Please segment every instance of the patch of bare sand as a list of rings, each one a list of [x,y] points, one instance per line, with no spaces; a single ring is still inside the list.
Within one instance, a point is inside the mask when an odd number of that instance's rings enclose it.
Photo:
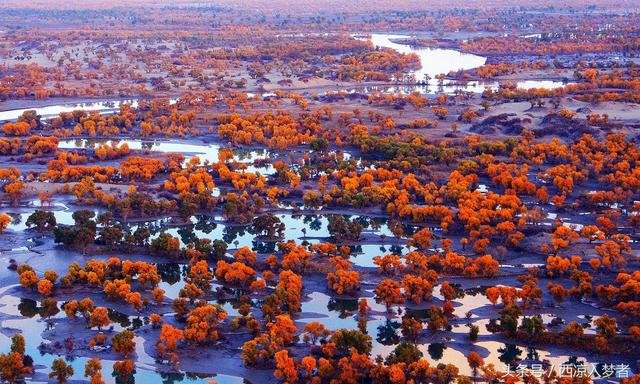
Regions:
[[[588,108],[594,113],[601,114],[607,114],[610,119],[629,120],[633,120],[637,121],[640,120],[640,105],[631,103],[611,102],[604,102],[596,104],[587,104]]]

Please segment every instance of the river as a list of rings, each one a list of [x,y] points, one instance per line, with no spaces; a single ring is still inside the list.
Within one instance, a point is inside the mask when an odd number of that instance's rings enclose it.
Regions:
[[[470,81],[464,84],[460,84],[453,81],[444,81],[443,85],[438,85],[435,77],[440,74],[447,74],[461,70],[467,70],[479,67],[486,63],[487,58],[473,54],[465,53],[452,49],[417,47],[396,42],[399,40],[411,38],[409,35],[373,33],[369,39],[375,47],[390,48],[404,54],[415,54],[420,58],[421,68],[411,72],[417,82],[423,82],[427,74],[430,79],[426,85],[404,85],[382,86],[372,86],[354,89],[358,91],[371,92],[409,93],[417,91],[424,94],[435,93],[446,93],[451,94],[457,91],[463,91],[477,93],[481,93],[488,88],[494,90],[498,89],[500,83],[496,81]],[[525,80],[516,82],[518,88],[525,89],[539,88],[552,89],[563,87],[565,82],[552,80]]]

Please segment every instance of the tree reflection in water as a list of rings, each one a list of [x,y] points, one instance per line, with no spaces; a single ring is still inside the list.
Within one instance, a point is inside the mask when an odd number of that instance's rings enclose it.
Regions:
[[[397,331],[400,327],[400,323],[396,321],[393,321],[388,318],[384,324],[377,327],[378,333],[376,339],[380,344],[385,345],[394,345],[399,343],[400,339]]]
[[[357,300],[349,299],[331,298],[327,305],[328,310],[331,311],[339,312],[339,318],[344,319],[353,316],[357,310],[358,306]]]

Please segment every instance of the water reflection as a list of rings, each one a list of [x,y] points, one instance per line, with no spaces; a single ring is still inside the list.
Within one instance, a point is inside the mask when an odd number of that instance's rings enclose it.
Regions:
[[[59,141],[58,147],[62,149],[88,149],[96,147],[98,145],[121,145],[126,143],[131,150],[142,150],[165,153],[179,153],[185,155],[185,162],[196,155],[202,162],[214,163],[218,161],[218,153],[222,147],[218,144],[198,143],[176,140],[169,141],[155,140],[127,139],[116,140],[94,139],[67,139]],[[259,166],[253,165],[254,162],[269,159],[272,153],[265,149],[244,149],[234,148],[234,160],[243,163],[247,164],[246,172],[259,172],[264,175],[276,173],[270,162],[267,162]]]
[[[187,272],[186,267],[181,265],[177,263],[157,263],[157,270],[163,282],[168,284],[173,285],[179,282],[186,276]]]
[[[78,103],[69,103],[31,108],[16,109],[3,111],[0,111],[0,121],[7,120],[17,120],[24,112],[33,110],[44,119],[56,116],[61,113],[72,112],[76,110],[97,111],[102,114],[105,113],[110,113],[118,111],[121,105],[129,105],[135,109],[138,105],[138,99],[133,99],[129,100],[113,100]],[[174,98],[170,100],[170,104],[175,104],[178,99]]]
[[[391,41],[410,37],[405,35],[381,34],[371,34],[371,41],[374,46],[389,48],[405,54],[415,53],[420,58],[421,68],[412,73],[417,80],[423,80],[427,74],[432,80],[439,74],[447,74],[452,71],[471,69],[481,66],[486,62],[486,57],[465,53],[451,49],[431,48],[413,47],[407,44],[401,44]]]
[[[376,341],[381,344],[386,346],[399,344],[400,340],[400,336],[398,334],[398,330],[400,327],[400,323],[396,321],[390,319],[386,319],[385,323],[377,327],[377,332]]]
[[[470,349],[486,351],[485,362],[494,364],[498,367],[524,359],[529,360],[548,360],[558,365],[569,360],[588,361],[582,357],[567,356],[551,348],[547,351],[515,343],[504,344],[484,338],[472,345],[467,342],[468,327],[454,319],[452,331],[446,335],[451,338],[445,342],[421,343],[418,348],[431,362],[444,361],[457,365],[463,374],[469,373],[465,357]],[[168,232],[179,238],[183,245],[197,238],[222,239],[226,243],[238,247],[246,245],[265,254],[274,251],[274,242],[256,239],[261,235],[250,225],[227,225],[220,216],[197,215],[191,218],[190,223],[182,226],[172,226],[169,219],[126,225],[129,229],[148,228],[154,237],[163,232]],[[311,292],[302,304],[302,315],[296,320],[302,323],[319,321],[332,330],[343,328],[358,329],[358,298],[335,298],[321,292]],[[358,265],[371,267],[373,257],[380,254],[389,253],[405,254],[409,249],[393,242],[394,237],[386,219],[361,216],[348,216],[365,227],[363,234],[371,243],[361,244],[352,247],[352,252],[357,253],[350,259]],[[365,330],[373,339],[373,355],[387,356],[403,340],[399,331],[401,317],[394,313],[387,314],[384,307],[374,301],[370,291],[363,290],[361,294],[365,296],[372,311],[366,322]],[[2,302],[1,311],[8,313],[13,309],[23,317],[19,320],[4,320],[0,325],[7,328],[16,328],[30,335],[32,340],[40,340],[40,333],[51,325],[44,319],[64,317],[57,303],[45,305],[29,299]],[[277,217],[285,226],[283,240],[293,239],[299,242],[303,238],[311,243],[326,240],[329,236],[327,215],[278,213]],[[463,319],[466,312],[491,305],[483,294],[486,286],[466,287],[452,281],[455,294],[454,304],[456,317]],[[175,298],[184,284],[187,266],[179,263],[159,263],[158,268],[162,281],[160,287],[165,290],[168,298]],[[207,382],[201,378],[210,376],[183,373],[166,376],[142,368],[142,361],[136,372],[137,382],[157,382],[163,380],[185,380],[193,378],[196,382]],[[138,329],[147,323],[147,319],[110,310],[109,315],[114,324],[114,330],[127,328]],[[238,299],[218,300],[210,299],[219,304],[232,316],[237,316],[240,303]],[[466,321],[480,326],[482,336],[491,336],[485,330],[489,319],[477,315]],[[426,309],[402,308],[406,315],[421,319],[428,319]],[[242,382],[241,378],[216,376],[218,382]],[[77,358],[71,364],[81,372],[86,359]],[[439,286],[435,286],[433,303],[438,303],[441,299]],[[405,226],[404,231],[407,236],[416,231],[416,226]],[[432,334],[424,330],[421,336],[421,340],[431,340]],[[37,363],[50,364],[52,357],[48,355]],[[0,335],[0,345],[6,345],[8,337]],[[19,213],[20,221],[25,222],[27,213]],[[260,306],[259,300],[252,300],[251,305],[256,308]],[[64,214],[71,218],[71,211],[55,211]],[[38,351],[33,343],[29,344],[30,351]],[[106,361],[105,372],[109,370],[112,362]],[[545,314],[544,320],[549,322],[552,314]],[[239,293],[231,290],[225,290],[233,296]],[[214,284],[213,291],[221,289],[220,285]]]
[[[329,311],[334,311],[339,313],[338,317],[342,319],[353,317],[356,312],[358,308],[358,304],[356,299],[331,298],[326,306]]]
[[[173,225],[170,219],[166,219],[123,225],[132,232],[143,227],[150,231],[151,239],[155,239],[162,233],[167,233],[179,239],[183,247],[197,239],[223,240],[231,248],[249,247],[253,250],[262,253],[273,253],[276,249],[275,241],[265,240],[260,236],[256,236],[256,232],[251,225],[236,225],[225,223],[223,218],[219,216],[196,215],[191,218],[189,224],[181,225]],[[402,245],[386,243],[394,239],[392,231],[388,228],[388,219],[374,218],[363,216],[347,216],[345,216],[360,223],[364,226],[363,235],[373,235],[370,243],[350,246],[352,253],[350,261],[359,266],[366,267],[376,267],[373,263],[373,257],[387,253],[405,254],[410,250]],[[275,215],[286,226],[280,241],[294,240],[298,243],[305,241],[310,244],[328,240],[331,235],[328,230],[328,220],[327,215],[303,215],[288,213],[284,213]],[[405,226],[405,235],[409,236],[417,230],[417,226]]]
[[[40,350],[40,346],[49,343],[41,338],[42,333],[51,327],[55,327],[55,323],[45,320],[50,317],[60,321],[65,317],[64,313],[59,311],[59,305],[39,306],[36,301],[29,299],[21,299],[11,295],[5,294],[0,297],[0,314],[7,316],[23,316],[19,318],[12,318],[0,321],[0,327],[4,330],[16,330],[25,336],[25,354],[30,357],[37,356],[36,369],[46,375],[50,372],[50,367],[54,359],[58,358],[58,355],[46,353]],[[196,384],[205,384],[214,379],[221,384],[249,384],[249,381],[240,377],[228,375],[204,374],[193,372],[163,373],[150,369],[149,363],[154,362],[138,347],[135,352],[140,356],[136,362],[136,369],[132,382],[141,383],[172,382],[182,382],[186,381]],[[138,317],[129,317],[116,311],[110,310],[109,317],[115,322],[113,331],[118,332],[127,327],[136,329],[146,324],[148,320]],[[84,367],[89,358],[64,356],[67,363],[73,367],[74,373],[69,381],[80,382],[84,380]],[[102,358],[103,378],[108,383],[118,383],[110,374],[113,369],[113,360]],[[0,332],[0,353],[7,353],[11,344],[10,337],[14,332]],[[141,346],[143,339],[139,338],[135,341]]]
[[[445,94],[452,95],[460,93],[482,93],[488,89],[496,91],[500,88],[501,83],[497,81],[470,81],[466,82],[450,81],[444,81],[442,85],[423,85],[419,84],[391,85],[372,85],[346,88],[347,93],[361,93],[365,94],[378,93],[389,93],[407,95],[414,92],[422,94]],[[527,90],[536,88],[551,89],[561,88],[572,83],[552,80],[527,80],[525,81],[516,81],[516,88]]]

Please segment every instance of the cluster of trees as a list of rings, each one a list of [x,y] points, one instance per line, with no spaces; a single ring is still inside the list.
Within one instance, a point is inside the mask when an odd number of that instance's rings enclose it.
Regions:
[[[25,341],[24,336],[18,333],[11,337],[11,344],[9,353],[0,353],[0,377],[3,381],[12,382],[18,382],[24,380],[24,378],[33,372],[33,360],[31,356],[25,354]]]
[[[332,295],[358,297],[362,286],[373,288],[374,299],[388,307],[428,303],[443,276],[497,277],[501,262],[524,251],[544,260],[544,265],[517,278],[516,286],[494,286],[484,292],[500,311],[490,328],[522,340],[573,345],[590,350],[635,353],[627,344],[640,330],[628,325],[640,317],[639,276],[631,242],[640,223],[638,148],[620,133],[599,136],[562,134],[563,139],[538,140],[531,130],[505,140],[466,135],[465,139],[441,140],[421,135],[419,130],[449,126],[449,114],[468,124],[477,120],[483,112],[459,103],[465,96],[372,93],[367,99],[344,92],[309,97],[280,91],[265,96],[230,90],[282,78],[282,85],[317,77],[348,81],[416,81],[405,74],[419,65],[418,57],[376,47],[343,33],[322,34],[333,25],[351,23],[351,30],[403,30],[520,32],[524,24],[558,32],[525,39],[518,33],[494,33],[459,43],[462,50],[492,55],[544,55],[623,52],[637,53],[637,42],[629,38],[637,15],[618,16],[604,12],[542,15],[525,7],[518,10],[436,9],[418,12],[358,12],[388,7],[376,3],[356,5],[350,17],[270,17],[251,12],[238,16],[224,8],[210,12],[175,10],[174,24],[193,18],[186,48],[184,34],[156,26],[167,23],[160,10],[131,8],[131,15],[112,9],[108,20],[120,28],[100,32],[11,29],[7,41],[42,41],[40,64],[15,64],[10,60],[0,68],[0,100],[26,97],[160,95],[187,90],[176,103],[166,98],[140,100],[136,108],[124,104],[113,115],[74,110],[43,121],[32,110],[1,127],[0,154],[28,162],[35,158],[47,170],[22,173],[16,168],[0,169],[1,187],[9,201],[18,202],[32,181],[69,183],[58,192],[74,194],[78,204],[102,204],[111,214],[76,211],[72,226],[58,225],[52,212],[37,210],[25,223],[40,233],[52,232],[56,242],[85,251],[147,251],[160,260],[185,261],[184,282],[171,305],[176,321],[165,322],[158,312],[149,315],[152,326],[160,328],[156,354],[177,367],[181,348],[216,345],[230,328],[250,334],[241,351],[245,365],[274,368],[274,375],[286,382],[402,382],[468,383],[451,364],[430,365],[415,344],[423,331],[422,321],[405,314],[400,327],[403,338],[387,359],[371,359],[371,337],[366,334],[367,301],[358,301],[358,330],[330,330],[315,321],[298,330],[295,320],[303,305],[305,279],[321,276]],[[27,265],[16,266],[20,285],[40,294],[45,308],[58,307],[54,298],[61,288],[91,287],[145,315],[154,304],[160,314],[167,304],[156,264],[112,258],[71,264],[63,277],[50,269],[41,274]],[[565,126],[582,123],[582,113],[558,106],[567,94],[583,101],[639,101],[638,68],[596,63],[574,64],[576,83],[555,90],[519,89],[511,82],[483,94],[485,111],[495,102],[529,101],[534,109],[548,102],[555,107],[543,120]],[[377,271],[357,267],[351,262],[349,245],[372,237],[358,220],[339,215],[327,216],[331,243],[281,242],[286,227],[276,216],[262,213],[283,201],[297,208],[301,198],[305,209],[327,208],[336,213],[358,208],[389,217],[394,244],[411,247],[403,257],[397,249],[373,258]],[[265,146],[277,152],[273,176],[248,172],[227,148],[213,165],[175,155],[152,156],[115,142],[80,151],[58,150],[58,137],[179,137],[215,134],[235,146]],[[115,220],[179,215],[185,222],[196,213],[216,214],[219,210],[228,222],[251,223],[251,231],[272,246],[267,254],[244,247],[227,256],[227,242],[193,238],[183,246],[180,239],[165,232],[154,238],[143,224],[134,231]],[[542,304],[541,278],[549,279],[546,289],[558,303],[567,298],[595,298],[619,312],[619,321],[605,315],[595,320],[597,335],[585,335],[580,325],[570,322],[561,332],[547,331],[540,316],[522,316],[526,308]],[[128,356],[135,348],[133,331],[92,337],[91,346],[110,344],[125,359],[113,365],[118,381],[127,382],[135,368]],[[83,317],[88,327],[100,330],[110,325],[108,310],[87,298],[65,302],[63,309],[69,318]],[[473,70],[477,78],[494,78],[526,69],[537,70],[565,67],[560,61],[525,64],[506,57]],[[0,374],[5,381],[19,381],[32,367],[16,335],[10,353],[0,355]],[[457,292],[446,280],[440,286],[443,305],[429,305],[427,329],[434,332],[448,328]],[[470,368],[489,382],[497,382],[498,372],[473,351],[467,357]],[[215,280],[216,296],[236,299],[238,315],[232,318],[218,305],[209,304]],[[605,114],[586,113],[587,128],[608,130],[616,127]],[[547,212],[562,216],[585,213],[580,231],[548,218]],[[54,360],[50,377],[64,383],[74,372],[62,359]],[[102,382],[100,361],[90,360],[84,374],[95,383]],[[68,12],[52,12],[41,17],[60,21],[69,22]],[[353,150],[353,159],[331,150],[347,146]],[[6,229],[13,218],[0,214],[0,232]],[[10,25],[28,9],[5,14]],[[544,231],[533,248],[524,237]],[[309,353],[300,353],[299,337],[309,345]],[[437,41],[411,39],[412,43],[438,45]],[[461,72],[448,78],[469,79],[470,73]],[[319,34],[295,34],[300,27]],[[320,106],[321,102],[336,102],[336,108]],[[409,223],[421,226],[416,232],[407,228]],[[404,119],[405,108],[412,109],[413,115]],[[358,109],[347,103],[362,99]],[[108,193],[100,183],[114,184]],[[12,57],[18,50],[7,44]],[[218,185],[220,197],[211,196]]]
[[[34,156],[39,157],[45,155],[57,153],[58,147],[58,138],[51,136],[31,135],[25,139],[19,138],[0,138],[0,155],[10,156],[23,155],[22,160],[26,162],[30,161]]]
[[[185,102],[171,104],[168,98],[157,98],[147,102],[139,102],[137,109],[123,103],[114,114],[101,114],[97,112],[89,112],[80,109],[72,112],[61,112],[59,115],[45,121],[41,121],[39,116],[33,111],[26,111],[19,117],[17,121],[4,123],[2,127],[5,136],[23,136],[33,135],[36,131],[56,137],[105,137],[132,136],[149,137],[158,135],[183,137],[188,134],[196,135],[201,133],[195,124],[196,113],[192,106]],[[112,144],[111,146],[100,145],[95,150],[96,157],[102,160],[121,157],[129,152],[125,145]],[[15,139],[3,139],[5,143],[14,143]],[[37,149],[33,149],[32,153],[37,153]],[[189,100],[188,95],[184,97]]]
[[[482,141],[476,135],[465,138],[466,148],[451,148],[452,152],[467,155],[443,183],[431,180],[423,165],[413,173],[394,168],[399,162],[422,163],[423,158],[442,159],[449,148],[430,143],[415,135],[405,134],[391,138],[371,135],[366,126],[360,124],[351,140],[367,152],[381,151],[387,159],[376,163],[380,166],[359,171],[346,168],[322,175],[307,174],[281,162],[275,163],[277,181],[295,188],[301,181],[316,178],[319,192],[305,192],[305,203],[332,206],[379,206],[398,219],[438,223],[444,230],[463,235],[460,243],[464,251],[467,244],[481,256],[492,246],[501,246],[518,251],[525,232],[541,222],[540,212],[527,206],[519,196],[531,196],[545,205],[550,201],[560,209],[567,200],[575,210],[584,201],[593,206],[611,205],[629,199],[640,186],[627,172],[637,149],[618,134],[609,134],[602,143],[587,134],[570,145],[558,141],[534,142],[530,131],[523,132],[521,141]],[[210,196],[215,176],[243,193],[224,193],[220,199],[224,216],[242,221],[250,221],[266,201],[275,202],[281,190],[266,188],[267,178],[251,173],[233,171],[232,152],[223,150],[211,174],[194,157],[183,169],[181,156],[170,156],[166,162],[140,157],[128,157],[123,160],[120,173],[129,178],[146,180],[169,170],[169,178],[164,184],[165,189],[179,193],[178,200],[154,200],[148,196],[132,191],[122,199],[112,199],[105,203],[117,214],[125,218],[134,214],[149,215],[177,211],[187,217],[201,209],[211,209],[217,203]],[[593,244],[597,257],[588,261],[593,268],[619,268],[627,263],[630,239],[615,234],[616,223],[620,221],[620,212],[610,208],[606,215],[598,218],[596,225],[585,226],[580,235]],[[430,267],[440,273],[494,276],[497,272],[497,262],[493,256],[469,257],[450,250],[425,256]],[[75,228],[57,229],[56,234],[59,241],[84,247],[99,236],[99,243],[114,246],[125,242],[144,245],[148,240],[133,241],[133,234],[127,234],[112,226],[102,236],[83,222]],[[581,236],[565,226],[554,225],[550,243],[540,249],[555,256],[548,259],[547,271],[551,274],[566,275],[575,263],[559,255]],[[351,221],[341,216],[330,216],[329,231],[336,242],[356,241],[362,229],[357,221]],[[337,262],[328,286],[337,292],[357,291],[359,277],[347,267]],[[572,197],[582,184],[594,179],[614,189],[585,194],[583,201]],[[306,253],[288,253],[281,263],[291,269],[304,273],[310,264],[302,256]],[[181,253],[175,240],[165,236],[154,241],[153,252],[176,255]],[[101,195],[90,181],[84,180],[72,188],[78,197]],[[480,177],[488,177],[498,189],[485,193],[475,190]],[[250,122],[271,126],[269,119],[287,115],[252,115]],[[423,251],[429,242],[427,233],[413,238],[412,243]],[[62,152],[51,164],[75,162],[75,158]],[[545,167],[538,180],[529,178],[533,167]],[[18,183],[19,172],[7,170],[5,179]],[[33,223],[41,231],[52,226],[43,215],[40,225]],[[21,188],[6,185],[4,191],[18,195]],[[496,160],[494,155],[511,155],[512,161]],[[384,265],[394,265],[391,254],[384,257]],[[272,236],[276,228],[274,223],[264,230]],[[628,223],[634,225],[634,216],[631,212]],[[603,167],[604,160],[613,165],[608,168]],[[155,106],[141,106],[152,111]],[[242,128],[250,123],[238,123]],[[398,236],[403,234],[400,226]]]
[[[127,143],[120,144],[116,141],[112,141],[111,144],[101,144],[97,146],[94,150],[94,156],[100,160],[111,160],[127,156],[131,152]]]
[[[218,120],[219,124],[217,132],[220,137],[237,144],[249,145],[254,144],[262,144],[273,148],[282,150],[308,142],[312,139],[312,135],[321,132],[322,126],[317,123],[317,118],[309,121],[299,122],[287,111],[276,113],[269,111],[264,113],[258,112],[245,116],[238,114],[233,114],[219,115]]]
[[[596,329],[596,334],[585,334],[584,326],[574,321],[568,323],[564,328],[559,331],[547,329],[540,315],[523,316],[523,308],[515,301],[522,293],[511,287],[500,286],[487,289],[487,297],[495,304],[500,297],[504,304],[500,310],[498,319],[492,319],[487,329],[493,332],[501,332],[507,336],[522,340],[527,340],[546,344],[565,345],[601,353],[623,353],[634,350],[633,342],[637,337],[638,330],[636,326],[630,326],[627,334],[620,333],[616,319],[606,314],[597,318],[593,322]]]
[[[187,168],[171,172],[169,178],[164,183],[164,189],[182,194],[190,192],[195,193],[202,193],[206,192],[211,193],[215,185],[213,181],[213,177],[204,168],[196,167],[200,160],[195,156],[188,164]]]
[[[517,36],[481,37],[470,39],[461,43],[460,48],[464,51],[484,55],[502,55],[525,54],[541,56],[553,56],[561,54],[597,53],[616,52],[627,51],[630,47],[629,43],[624,37],[616,36],[610,36],[594,37],[589,34],[581,34],[578,39],[575,35],[568,34],[552,40],[542,39],[524,39]]]
[[[339,61],[339,65],[336,69],[336,79],[343,81],[385,81],[390,79],[390,73],[398,80],[400,80],[401,74],[411,69],[417,69],[420,65],[419,57],[415,54],[402,54],[392,49],[381,49],[376,51],[367,52],[357,55],[350,55],[342,57]]]

